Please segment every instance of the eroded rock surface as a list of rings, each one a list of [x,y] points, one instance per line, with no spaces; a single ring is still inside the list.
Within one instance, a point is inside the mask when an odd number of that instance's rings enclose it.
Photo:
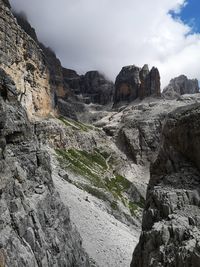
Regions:
[[[70,103],[73,102],[75,106],[77,101],[88,104],[90,103],[94,103],[102,105],[106,105],[111,103],[113,99],[114,89],[114,84],[97,71],[89,71],[84,75],[79,75],[73,70],[62,67],[61,63],[52,49],[43,45],[38,39],[35,31],[28,21],[25,14],[21,13],[14,13],[18,23],[27,34],[36,42],[43,53],[45,64],[48,70],[49,74],[49,80],[50,90],[52,97],[52,104],[54,108],[58,103],[58,108],[61,113],[63,112],[63,106],[65,106],[66,112],[62,115],[66,115],[68,109],[72,110]],[[61,100],[59,103],[59,98]]]
[[[35,126],[29,122],[26,112],[18,101],[14,90],[10,90],[10,86],[14,84],[11,78],[8,75],[5,83],[5,71],[0,71],[0,157],[0,258],[0,264],[2,267],[13,266],[25,267],[48,266],[90,266],[88,258],[81,245],[82,243],[81,239],[75,228],[71,225],[68,208],[63,205],[55,190],[52,178],[52,170],[50,165],[49,156],[47,152],[39,147],[39,143],[35,134]]]
[[[164,89],[162,93],[162,96],[167,99],[175,99],[185,94],[194,94],[199,93],[199,89],[198,80],[196,79],[189,79],[184,75],[180,75],[180,76],[175,78],[170,81],[169,85],[165,88]]]
[[[154,67],[149,71],[148,65],[144,65],[142,69],[134,65],[129,66],[123,67],[121,71],[117,77],[115,83],[115,87],[114,104],[125,101],[126,102],[130,102],[138,98],[142,99],[148,96],[151,96],[160,97],[161,93],[160,92],[160,77],[158,69]]]
[[[134,252],[131,267],[162,266],[182,266],[187,267],[191,266],[196,267],[200,265],[200,231],[199,216],[200,212],[199,208],[200,192],[199,183],[200,185],[200,153],[199,131],[200,123],[200,104],[194,104],[189,106],[180,108],[170,114],[164,126],[162,133],[162,145],[157,159],[151,167],[151,175],[150,182],[148,187],[146,203],[143,216],[142,231],[139,243]]]
[[[32,117],[33,115],[44,116],[48,114],[52,111],[52,100],[49,79],[49,71],[46,65],[44,55],[38,45],[18,24],[10,9],[9,2],[0,0],[0,40],[1,38],[0,47],[0,65],[13,79],[20,94],[19,98],[23,106],[26,107],[29,117]]]
[[[88,104],[90,103],[94,103],[104,105],[106,105],[112,102],[113,98],[114,90],[114,84],[110,81],[105,78],[102,74],[97,71],[89,71],[84,75],[79,75],[74,71],[66,69],[65,68],[63,72],[64,74],[64,78],[66,83],[68,83],[69,87],[73,93],[79,97],[79,100],[83,102]]]

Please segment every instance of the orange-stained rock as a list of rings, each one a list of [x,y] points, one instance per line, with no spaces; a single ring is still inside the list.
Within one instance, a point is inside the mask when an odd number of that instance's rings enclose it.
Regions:
[[[134,65],[130,66],[123,67],[116,79],[115,84],[114,104],[116,104],[122,101],[129,102],[130,102],[138,98],[142,99],[148,96],[160,97],[161,96],[160,89],[160,77],[158,69],[154,67],[149,71],[148,65],[144,65],[142,69],[139,68]]]
[[[52,95],[50,83],[50,75],[49,70],[45,62],[45,57],[42,51],[36,42],[18,25],[16,20],[10,10],[9,5],[5,5],[5,0],[0,0],[0,22],[1,26],[0,31],[0,65],[11,77],[14,81],[17,89],[20,93],[19,98],[22,104],[26,109],[29,117],[38,116],[46,116],[53,112],[52,99]]]

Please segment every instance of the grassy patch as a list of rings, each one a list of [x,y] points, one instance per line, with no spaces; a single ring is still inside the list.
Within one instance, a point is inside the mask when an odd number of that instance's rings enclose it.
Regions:
[[[97,198],[107,202],[110,202],[108,197],[102,190],[101,192],[99,188],[91,187],[91,186],[86,184],[82,184],[81,186],[85,191],[94,196],[97,197]]]
[[[89,153],[86,151],[79,151],[80,153],[83,157],[83,158],[88,159],[86,160],[90,163],[96,164],[100,166],[104,169],[106,170],[107,168],[106,160],[105,159],[101,154],[96,151],[92,152],[94,153]]]
[[[106,177],[108,168],[106,161],[107,154],[103,156],[98,150],[94,150],[93,152],[89,152],[81,150],[73,149],[63,150],[65,149],[57,149],[56,151],[60,164],[65,168],[69,169],[73,172],[77,174],[90,181],[90,184],[84,184],[80,182],[71,181],[67,175],[64,179],[73,184],[79,188],[84,190],[90,194],[102,200],[110,203],[110,207],[114,210],[118,210],[119,208],[117,202],[120,201],[125,207],[129,208],[131,215],[135,216],[138,209],[144,207],[144,200],[141,196],[140,202],[132,202],[127,199],[127,195],[128,191],[132,185],[132,183],[124,177],[116,173],[115,172],[111,178]],[[110,200],[113,199],[113,201]]]
[[[111,204],[111,208],[114,210],[118,210],[118,208],[117,201],[113,201]]]
[[[104,187],[103,181],[102,177],[107,168],[106,162],[104,158],[99,154],[96,153],[98,152],[91,153],[84,151],[73,149],[65,150],[61,149],[57,149],[56,152],[58,156],[58,158],[62,165],[66,168],[66,167],[70,169],[74,172],[90,180],[91,183],[95,186],[100,187]]]
[[[136,203],[129,201],[129,209],[132,216],[135,216],[137,211],[139,207]]]
[[[117,196],[121,198],[122,197],[122,193],[126,192],[131,186],[131,182],[124,177],[118,174],[115,174],[115,177],[110,179],[106,178],[105,180],[106,184],[106,188],[107,187],[109,191],[114,192]]]
[[[68,118],[68,119],[63,117],[59,117],[60,122],[61,121],[67,126],[71,127],[75,130],[83,131],[87,132],[95,129],[94,128],[93,126],[82,123]]]
[[[104,150],[103,150],[99,148],[95,148],[94,150],[98,153],[102,155],[105,159],[109,158],[110,154]]]
[[[110,192],[116,199],[122,198],[123,193],[127,192],[131,186],[131,182],[124,177],[118,174],[114,174],[113,178],[104,178],[105,174],[108,168],[105,158],[101,154],[96,151],[90,152],[74,149],[65,150],[61,149],[55,149],[59,160],[63,167],[68,168],[74,172],[90,180],[90,181],[94,186],[106,189],[106,191]]]
[[[135,202],[129,201],[129,204],[128,204],[130,212],[132,216],[135,216],[137,211],[140,209],[143,209],[144,207],[144,202],[145,200],[141,197],[139,202]]]

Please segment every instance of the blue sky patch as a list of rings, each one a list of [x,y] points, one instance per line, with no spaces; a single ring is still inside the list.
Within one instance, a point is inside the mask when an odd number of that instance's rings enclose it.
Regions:
[[[193,32],[197,32],[200,33],[200,1],[198,0],[188,0],[187,3],[187,5],[183,8],[179,14],[174,13],[176,12],[171,11],[169,12],[172,16],[173,17],[177,19],[181,19],[184,23],[188,24],[192,29]]]

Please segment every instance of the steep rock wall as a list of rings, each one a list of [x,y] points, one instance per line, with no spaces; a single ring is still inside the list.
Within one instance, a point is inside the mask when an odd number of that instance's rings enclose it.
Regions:
[[[49,70],[47,68],[44,55],[37,43],[27,34],[22,29],[18,24],[11,11],[8,1],[0,0],[0,65],[13,79],[16,85],[17,89],[20,93],[19,98],[23,106],[26,107],[29,117],[34,116],[32,115],[44,116],[48,115],[52,110],[52,101]]]
[[[151,167],[151,176],[147,192],[147,196],[146,203],[143,215],[142,232],[139,243],[134,252],[131,267],[162,266],[169,266],[196,267],[200,266],[200,221],[199,217],[200,211],[199,207],[200,199],[200,168],[200,144],[199,139],[200,117],[200,104],[194,104],[190,106],[182,107],[171,113],[163,129],[161,148],[157,159]]]
[[[130,65],[132,66],[127,66],[122,68],[116,79],[115,84],[114,104],[118,104],[116,103],[124,101],[126,102],[130,102],[138,98],[142,99],[149,96],[159,97],[161,96],[160,89],[160,75],[158,69],[154,67],[149,71],[148,65],[144,65],[142,69],[134,65]]]
[[[198,80],[196,79],[188,79],[185,75],[181,75],[171,80],[168,86],[163,89],[162,96],[166,99],[174,99],[178,98],[182,95],[187,94],[194,94],[199,93],[199,87]]]
[[[71,224],[68,210],[62,203],[55,190],[51,174],[52,172],[48,153],[40,148],[35,132],[35,125],[30,123],[25,111],[17,100],[16,89],[10,76],[7,76],[2,69],[0,72],[0,267],[9,267],[14,266],[18,267],[69,266],[67,267],[75,266],[86,267],[90,266],[88,258],[81,245],[82,243],[81,239],[75,228]]]

